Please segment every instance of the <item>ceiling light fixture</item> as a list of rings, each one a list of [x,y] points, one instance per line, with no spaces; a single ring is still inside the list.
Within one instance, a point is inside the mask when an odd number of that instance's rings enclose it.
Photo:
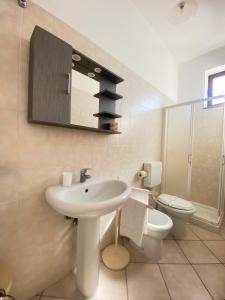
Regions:
[[[183,23],[187,21],[196,14],[198,6],[196,0],[177,0],[174,6],[170,15],[169,20],[171,24],[179,24]]]
[[[99,74],[100,72],[101,74],[102,69],[98,67],[94,68],[94,71]]]
[[[80,61],[81,61],[81,56],[77,54],[73,53],[75,54],[72,54],[72,59],[77,62]]]
[[[95,74],[91,72],[90,71],[87,75],[91,78],[95,77]]]

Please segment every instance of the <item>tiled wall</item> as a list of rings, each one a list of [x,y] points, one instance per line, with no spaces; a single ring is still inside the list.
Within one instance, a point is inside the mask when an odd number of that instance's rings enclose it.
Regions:
[[[116,60],[62,22],[30,2],[28,9],[23,9],[18,6],[16,0],[0,0],[0,7],[0,260],[9,263],[13,271],[14,277],[13,294],[19,299],[26,299],[62,277],[73,268],[74,260],[74,231],[69,222],[64,220],[62,216],[53,211],[45,202],[44,192],[46,187],[52,184],[59,184],[62,170],[75,170],[76,180],[80,167],[93,167],[93,175],[102,175],[117,176],[131,184],[138,185],[134,177],[136,171],[140,169],[144,161],[160,159],[161,137],[161,106],[168,104],[168,100],[155,89]],[[125,82],[119,85],[118,92],[124,95],[124,99],[118,102],[118,112],[124,116],[119,125],[123,134],[114,136],[82,131],[27,124],[26,120],[27,108],[29,42],[31,34],[36,24],[69,42],[77,49],[110,69],[124,78]],[[123,47],[121,42],[117,47]]]

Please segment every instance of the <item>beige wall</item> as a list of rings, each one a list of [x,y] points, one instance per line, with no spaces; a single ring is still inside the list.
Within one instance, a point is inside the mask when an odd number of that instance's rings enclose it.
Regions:
[[[106,53],[62,22],[30,2],[28,9],[23,9],[18,6],[16,0],[1,0],[0,5],[0,149],[0,260],[10,263],[14,276],[13,294],[19,299],[25,299],[32,296],[45,287],[61,278],[73,268],[74,260],[74,231],[69,222],[50,208],[46,203],[44,195],[45,188],[52,184],[59,184],[62,170],[75,170],[75,179],[78,180],[78,172],[81,167],[93,167],[92,175],[101,175],[118,176],[130,184],[138,185],[134,178],[135,172],[141,168],[144,161],[160,159],[161,135],[161,106],[168,103],[168,99],[164,98],[160,93],[143,80]],[[118,85],[118,92],[124,96],[123,100],[118,102],[118,112],[123,115],[120,125],[123,135],[105,135],[97,133],[28,124],[26,120],[27,110],[28,68],[29,42],[31,34],[36,24],[41,26],[72,44],[77,49],[124,78],[125,82]]]
[[[205,72],[213,68],[221,66],[225,64],[225,47],[223,46],[200,56],[199,56],[192,60],[186,62],[179,65],[178,70],[178,102],[192,101],[195,100],[205,98]]]

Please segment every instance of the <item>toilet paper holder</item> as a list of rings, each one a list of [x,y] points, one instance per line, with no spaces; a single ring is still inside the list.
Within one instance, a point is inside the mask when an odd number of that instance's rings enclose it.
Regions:
[[[140,179],[142,179],[148,176],[147,172],[143,170],[137,172],[137,177]]]

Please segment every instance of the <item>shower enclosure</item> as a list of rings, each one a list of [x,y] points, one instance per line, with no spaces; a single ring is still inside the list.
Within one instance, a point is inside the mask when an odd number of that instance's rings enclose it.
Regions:
[[[180,197],[191,201],[195,206],[197,211],[193,217],[194,222],[214,229],[219,228],[223,218],[224,212],[224,190],[225,150],[224,140],[225,110],[224,104],[214,105],[209,105],[215,97],[172,106],[165,108],[164,121],[163,154],[163,169],[162,192]]]

